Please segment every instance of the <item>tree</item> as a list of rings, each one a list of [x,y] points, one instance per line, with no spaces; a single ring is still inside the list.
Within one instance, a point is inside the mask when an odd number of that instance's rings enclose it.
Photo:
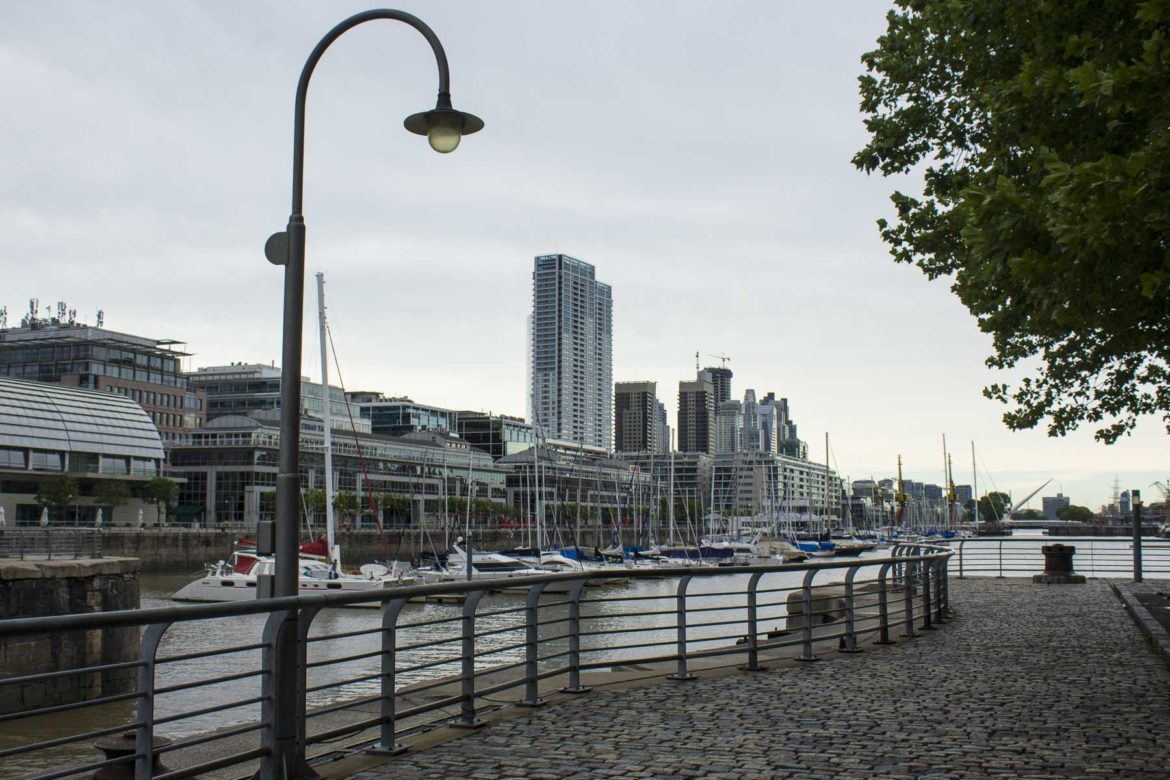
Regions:
[[[1029,520],[1036,520],[1043,519],[1044,515],[1040,510],[1032,509],[1024,509],[1017,514],[1018,519]]]
[[[96,502],[100,505],[115,508],[126,504],[131,496],[131,492],[126,483],[120,480],[100,480],[94,484],[94,495]]]
[[[1091,520],[1095,517],[1095,513],[1087,507],[1070,504],[1059,508],[1056,512],[1058,519],[1079,522],[1087,522]]]
[[[1010,406],[1003,419],[1010,429],[1031,429],[1046,420],[1049,436],[1061,436],[1085,423],[1096,425],[1095,438],[1112,444],[1144,415],[1160,414],[1170,431],[1170,98],[1170,6],[1162,0],[988,0],[976,4],[942,0],[897,0],[877,49],[862,56],[868,72],[860,78],[861,105],[871,140],[852,160],[861,171],[893,175],[924,170],[922,197],[893,193],[897,222],[877,221],[895,261],[915,264],[930,278],[949,277],[954,292],[994,340],[988,367],[1036,371],[1015,384],[991,383],[983,394]]]
[[[1002,492],[990,492],[980,499],[978,504],[979,516],[980,521],[985,523],[1000,522],[1007,519],[1006,514],[1011,505],[1009,495]]]
[[[47,477],[40,481],[36,495],[36,500],[39,505],[46,508],[62,511],[74,503],[79,495],[79,485],[75,478],[67,474],[56,474]]]
[[[160,522],[165,515],[165,510],[177,500],[179,489],[178,483],[165,477],[156,476],[141,487],[140,494],[142,498],[155,504]]]

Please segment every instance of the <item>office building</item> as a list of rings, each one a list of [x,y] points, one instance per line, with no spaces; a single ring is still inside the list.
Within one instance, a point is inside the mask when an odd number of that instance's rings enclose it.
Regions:
[[[1056,497],[1042,496],[1042,509],[1045,519],[1052,520],[1059,519],[1059,510],[1070,505],[1070,499],[1059,492]],[[1126,496],[1126,503],[1128,503],[1128,496]]]
[[[530,356],[529,361],[531,419],[541,437],[612,449],[612,406],[612,294],[610,286],[596,280],[594,266],[563,254],[535,257],[533,276],[533,306],[529,329]]]
[[[670,452],[673,446],[672,429],[668,424],[668,418],[664,404],[661,401],[655,400],[655,419],[656,441],[657,447],[656,452],[661,453],[666,453]]]
[[[132,495],[116,507],[104,502],[98,484],[118,480],[131,490],[161,474],[164,451],[159,431],[140,405],[120,394],[0,377],[0,510],[10,526],[39,526],[43,510],[36,496],[45,479],[66,474],[76,479],[77,495],[70,505],[49,510],[49,524],[94,526],[100,509],[104,525],[137,525],[140,510],[145,524],[157,523],[157,508]]]
[[[530,450],[535,440],[533,426],[520,418],[506,415],[494,415],[490,413],[464,410],[457,412],[458,435],[473,447],[489,454],[494,460]]]
[[[210,421],[223,416],[247,414],[263,411],[279,411],[281,403],[281,369],[274,365],[234,363],[229,365],[202,367],[186,376],[192,386],[204,392],[206,396],[206,420]],[[329,409],[333,429],[371,433],[371,421],[361,416],[357,408],[349,403],[342,388],[331,385],[329,389]],[[300,403],[302,415],[320,420],[324,418],[321,384],[309,381],[307,377],[301,377]]]
[[[179,441],[204,422],[204,395],[189,385],[181,367],[181,360],[189,354],[176,348],[181,342],[141,337],[79,323],[64,303],[58,303],[56,317],[39,317],[39,303],[34,299],[19,328],[0,327],[0,376],[95,390],[128,398],[142,407],[158,430],[165,447]],[[99,323],[104,321],[103,315],[99,313]]]
[[[457,411],[415,402],[408,397],[386,397],[376,392],[352,392],[345,396],[363,419],[370,420],[370,432],[391,436],[399,436],[416,432],[457,433]]]
[[[955,485],[954,489],[957,503],[961,506],[964,506],[974,499],[973,489],[971,485]]]
[[[614,387],[615,433],[614,443],[615,451],[621,453],[658,452],[656,409],[656,382],[617,382]]]
[[[683,381],[679,382],[677,416],[677,449],[681,452],[700,452],[710,454],[715,452],[715,417],[714,388],[709,379],[701,378],[692,381]]]
[[[742,419],[742,405],[740,401],[734,400],[728,400],[718,405],[716,416],[716,436],[715,453],[726,453],[739,451],[741,447]]]

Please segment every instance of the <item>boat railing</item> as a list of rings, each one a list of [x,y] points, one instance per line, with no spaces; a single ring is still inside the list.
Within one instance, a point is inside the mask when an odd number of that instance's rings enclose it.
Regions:
[[[18,645],[31,649],[69,632],[87,632],[94,647],[116,632],[141,632],[137,650],[122,658],[101,652],[78,664],[67,657],[46,658],[43,666],[0,681],[0,764],[43,779],[132,767],[135,778],[192,777],[232,767],[233,776],[253,772],[265,778],[299,775],[302,762],[344,750],[400,751],[406,734],[444,724],[474,728],[487,711],[510,704],[536,706],[552,691],[583,695],[606,672],[631,664],[680,681],[693,679],[697,670],[723,664],[754,670],[794,659],[810,661],[828,650],[856,651],[866,639],[886,644],[948,619],[947,573],[953,549],[910,543],[868,558],[760,566],[605,569],[507,579],[508,590],[523,589],[520,596],[493,594],[501,582],[484,580],[210,604],[168,606],[135,610],[0,620],[0,652]],[[380,612],[362,611],[370,618],[336,627],[336,608],[380,602]],[[278,690],[274,684],[279,663],[295,663],[295,690]],[[101,755],[89,743],[120,736],[125,749]],[[280,656],[277,637],[292,632],[296,651]],[[199,635],[197,646],[171,644],[172,634]],[[89,699],[54,696],[83,688]]]
[[[1139,539],[1138,555],[1134,555],[1134,545],[1132,537],[1038,536],[1016,536],[959,538],[937,542],[951,547],[957,554],[952,565],[958,577],[983,576],[1006,577],[1033,575],[1043,571],[1045,560],[1042,547],[1059,543],[1075,547],[1074,567],[1077,573],[1092,577],[1141,579],[1145,577],[1170,578],[1170,539],[1143,537]]]

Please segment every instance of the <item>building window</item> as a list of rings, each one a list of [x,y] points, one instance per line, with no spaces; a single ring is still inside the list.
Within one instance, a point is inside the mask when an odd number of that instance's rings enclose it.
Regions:
[[[0,468],[17,469],[25,469],[27,462],[26,452],[24,450],[12,448],[0,448]]]
[[[63,454],[59,452],[41,451],[33,450],[31,453],[31,467],[33,470],[48,471],[63,471]]]
[[[104,455],[100,457],[100,473],[107,474],[128,474],[128,464],[126,458],[112,457]]]

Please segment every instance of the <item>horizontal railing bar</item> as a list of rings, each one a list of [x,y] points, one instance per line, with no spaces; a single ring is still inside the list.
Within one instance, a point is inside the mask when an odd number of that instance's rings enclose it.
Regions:
[[[359,706],[376,702],[382,699],[381,694],[373,694],[365,696],[334,703],[318,707],[306,712],[306,720]]]
[[[463,699],[462,694],[453,696],[431,702],[396,712],[396,720],[404,720],[424,713],[447,708],[460,703]]]
[[[498,693],[525,685],[527,681],[522,677],[496,684],[476,691],[475,695],[478,698],[490,696]]]
[[[461,641],[461,635],[455,635],[450,637],[424,642],[403,645],[396,647],[396,652],[401,653],[443,645]]]
[[[657,610],[638,612],[627,612],[607,614],[589,615],[581,615],[579,619],[583,622],[587,620],[601,620],[621,618],[646,617],[666,615],[673,615],[677,613],[677,609],[665,609],[663,610]]]
[[[477,679],[502,673],[525,666],[526,661],[519,661],[495,666],[474,672],[473,676]],[[477,689],[477,696],[481,694]],[[523,682],[523,677],[519,679]]]
[[[201,658],[232,654],[254,650],[262,650],[266,648],[266,643],[261,642],[248,645],[194,652],[178,655],[155,658],[156,665],[192,660]]]
[[[192,747],[264,729],[263,723],[249,723],[195,736],[182,740],[176,740],[168,745],[161,746],[155,749],[159,754]],[[157,723],[165,722],[161,720]]]
[[[169,686],[156,687],[155,695],[167,694],[199,687],[221,684],[263,675],[263,670],[252,670],[246,672],[242,672],[211,678],[202,679],[180,683]]]
[[[471,658],[480,658],[501,653],[515,650],[526,647],[527,642],[520,642],[502,646],[497,648],[493,648],[475,652]]]
[[[73,702],[35,709],[0,714],[0,723],[7,721],[27,718],[40,717],[47,715],[95,706],[99,706],[116,702],[139,698],[141,694],[137,692],[120,694],[113,694],[95,699]]]
[[[130,763],[136,760],[139,754],[133,754],[92,762],[88,764],[45,774],[33,776],[30,780],[54,780],[88,772],[106,767]]]
[[[305,664],[305,669],[315,668],[346,663],[373,657],[382,656],[383,650],[379,649],[347,656],[342,656],[334,657],[312,661]]]
[[[356,683],[365,682],[381,678],[383,676],[381,672],[375,672],[370,674],[353,677],[347,677],[341,680],[331,682],[305,688],[306,694],[335,688],[339,688]]]
[[[131,661],[107,664],[82,668],[40,673],[0,679],[0,687],[11,685],[45,681],[61,677],[138,667],[145,664],[142,660]],[[5,621],[0,620],[0,625]]]
[[[199,709],[156,718],[155,725],[159,725],[217,712],[260,703],[266,700],[266,696],[258,696],[247,699],[240,700],[219,705],[214,705]]]
[[[527,627],[523,622],[515,625],[499,628],[475,632],[475,638],[479,638],[513,632],[525,629]]]
[[[29,744],[0,750],[0,758],[23,754],[36,750],[42,750],[69,744],[80,741],[93,739],[131,729],[137,729],[142,723],[136,722],[132,724],[108,727]]]
[[[316,607],[332,607],[374,602],[384,603],[395,600],[426,596],[485,592],[494,589],[491,584],[474,581],[393,587],[371,592],[337,592],[256,599],[247,601],[170,606],[131,610],[22,618],[0,621],[0,636],[24,635],[32,633],[148,625],[152,623],[174,622],[253,614],[273,613]],[[664,567],[653,571],[623,570],[612,573],[601,569],[580,573],[534,575],[509,579],[508,588],[520,588],[542,583],[641,579],[690,576],[692,580],[741,574],[818,571],[858,567],[857,559],[837,561],[830,559],[809,563],[715,567]],[[938,560],[956,554],[954,549],[922,545],[926,552],[899,557],[865,559],[863,566]]]
[[[462,614],[455,614],[450,616],[422,621],[418,621],[405,624],[397,624],[395,627],[399,632],[415,628],[426,627],[448,623],[459,623],[462,619]]]
[[[592,636],[604,636],[618,634],[639,633],[653,631],[674,631],[677,627],[674,623],[657,626],[645,626],[625,628],[618,631],[607,631],[603,630],[593,631],[587,631],[583,630],[579,632],[579,636],[583,637]]]
[[[359,629],[343,632],[313,636],[308,637],[307,642],[313,643],[352,638],[361,636],[377,634],[383,631],[383,627],[379,625],[373,628]]]
[[[587,648],[581,647],[580,653],[640,649],[650,647],[672,645],[677,645],[677,639],[671,639],[657,642],[650,642],[628,645],[616,645],[607,647],[593,648]],[[618,663],[622,661],[639,661],[642,659],[615,659],[613,663]]]
[[[306,744],[316,744],[333,740],[339,737],[363,731],[372,728],[381,724],[385,720],[381,717],[375,717],[354,723],[341,726],[314,734],[310,737],[306,737]]]
[[[483,611],[477,611],[474,616],[478,619],[502,615],[517,614],[522,612],[528,607],[522,606],[514,607],[495,610]]]
[[[462,660],[460,656],[454,656],[447,658],[428,662],[409,667],[405,667],[395,670],[396,675],[408,674],[412,672],[458,662]]]

